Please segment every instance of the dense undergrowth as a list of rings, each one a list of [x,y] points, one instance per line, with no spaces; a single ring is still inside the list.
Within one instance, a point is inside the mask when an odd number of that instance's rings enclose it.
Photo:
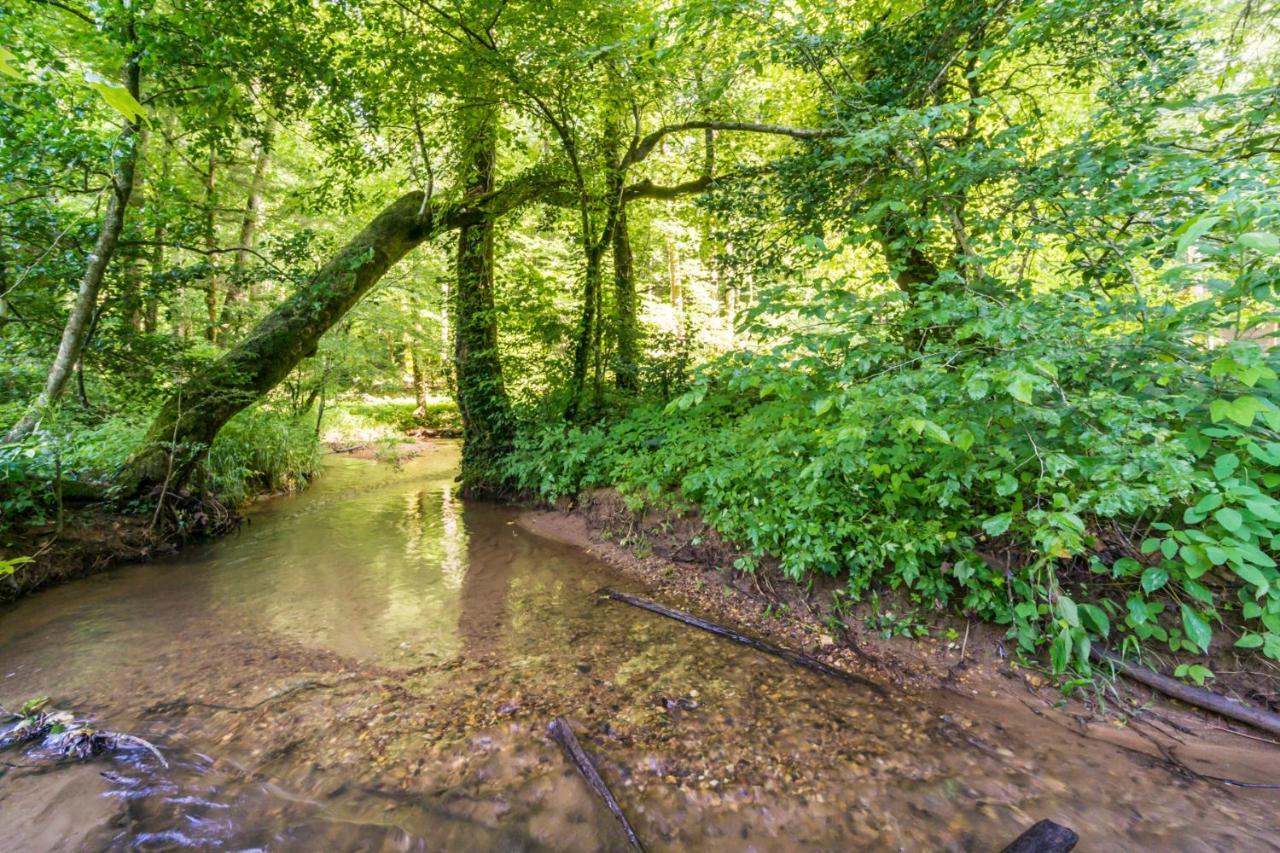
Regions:
[[[639,406],[618,420],[588,428],[547,427],[524,434],[506,469],[516,485],[550,500],[599,486],[616,486],[638,503],[671,501],[695,503],[711,525],[753,555],[741,569],[770,554],[795,581],[820,573],[847,577],[847,595],[857,600],[882,587],[902,588],[919,606],[956,608],[1007,625],[1025,652],[1048,646],[1054,669],[1088,671],[1091,644],[1099,641],[1205,653],[1215,639],[1280,660],[1280,579],[1271,554],[1280,542],[1280,440],[1278,358],[1254,342],[1210,340],[1193,309],[1158,308],[1071,291],[1029,298],[1010,305],[986,298],[942,297],[923,311],[952,320],[948,338],[914,353],[880,322],[902,309],[897,295],[868,303],[832,292],[808,311],[823,318],[819,328],[764,351],[731,353],[703,368],[690,390],[670,403]]]

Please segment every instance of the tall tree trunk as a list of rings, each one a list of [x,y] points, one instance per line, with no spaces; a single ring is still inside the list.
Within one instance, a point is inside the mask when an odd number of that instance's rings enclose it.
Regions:
[[[58,351],[49,369],[43,390],[5,437],[6,444],[20,441],[33,431],[44,411],[61,397],[67,381],[81,357],[88,330],[107,268],[117,248],[134,182],[135,167],[141,149],[140,124],[135,120],[127,120],[120,141],[119,157],[112,175],[112,185],[102,223],[93,249],[88,258],[75,301],[66,321]],[[135,100],[140,99],[140,56],[133,55],[125,67],[125,87]]]
[[[144,330],[147,334],[154,334],[158,331],[159,309],[158,289],[160,280],[164,272],[165,257],[166,217],[158,210],[153,220],[152,245],[150,259],[150,284],[143,300]],[[170,176],[171,152],[166,146],[161,156],[159,182],[152,181],[152,198],[158,201],[167,188]]]
[[[206,261],[208,268],[205,296],[206,316],[205,338],[212,343],[216,343],[219,336],[218,313],[218,294],[220,283],[216,263],[215,252],[217,248],[217,218],[216,179],[217,159],[216,150],[211,143],[205,183],[205,247],[207,252]]]
[[[10,308],[7,298],[9,287],[9,263],[7,245],[7,224],[4,212],[0,209],[0,336],[4,335],[9,319]]]
[[[129,246],[126,251],[126,257],[122,280],[121,306],[126,324],[135,332],[142,332],[144,328],[142,285],[144,277],[144,250],[138,246]],[[145,205],[146,175],[145,153],[148,145],[149,135],[145,128],[141,128],[138,135],[140,153],[135,166],[134,188],[131,195],[130,206],[134,213]]]
[[[669,289],[675,327],[675,333],[677,340],[683,341],[685,336],[685,320],[683,287],[679,276],[677,252],[674,243],[669,236],[665,236],[664,241]]]
[[[427,381],[423,365],[424,358],[420,349],[412,347],[409,351],[416,407],[414,413],[416,417],[421,418],[425,416],[427,408]]]
[[[619,391],[632,392],[638,389],[639,335],[634,274],[634,262],[625,205],[620,210],[613,238],[614,283],[616,351],[615,384]]]
[[[222,309],[220,325],[231,334],[237,333],[242,320],[246,289],[245,278],[251,251],[255,246],[256,231],[260,223],[263,203],[263,193],[275,128],[275,120],[269,120],[260,139],[244,213],[241,222],[238,242],[233,264],[232,274],[227,286]]]
[[[570,386],[570,397],[566,412],[567,420],[574,420],[579,416],[582,398],[597,336],[599,293],[602,284],[601,251],[595,246],[586,249],[586,258],[583,306],[574,353]]]
[[[482,490],[494,484],[493,465],[511,446],[513,426],[499,357],[494,289],[494,216],[484,216],[478,221],[460,228],[457,248],[454,323],[454,361],[458,403],[464,426],[464,440],[461,476],[466,489]],[[477,123],[466,196],[478,196],[493,192],[496,175],[496,116],[490,113],[483,116]]]

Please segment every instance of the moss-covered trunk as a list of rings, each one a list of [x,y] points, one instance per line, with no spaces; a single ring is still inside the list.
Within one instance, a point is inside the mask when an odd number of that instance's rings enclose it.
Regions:
[[[457,400],[464,427],[462,477],[465,489],[484,491],[496,485],[494,463],[511,448],[512,421],[499,355],[494,289],[494,215],[486,215],[460,228],[456,256],[456,284],[454,296],[454,363]],[[483,196],[494,191],[496,168],[496,136],[495,117],[490,114],[478,121],[470,167],[467,197]]]
[[[636,296],[634,276],[634,263],[625,206],[620,209],[613,237],[614,288],[616,351],[615,384],[620,391],[635,391],[638,387],[639,330],[636,314]]]
[[[428,236],[429,231],[420,215],[423,198],[419,191],[406,194],[383,211],[304,286],[272,312],[249,335],[226,354],[178,387],[153,421],[142,449],[120,471],[119,483],[125,494],[134,494],[155,484],[185,482],[225,422],[278,384],[303,358],[313,355],[322,334],[341,318],[402,256]]]

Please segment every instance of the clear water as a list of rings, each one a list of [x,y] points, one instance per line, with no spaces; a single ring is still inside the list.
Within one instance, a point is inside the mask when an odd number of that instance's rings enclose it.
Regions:
[[[943,695],[876,694],[812,674],[642,611],[597,599],[599,587],[628,585],[582,552],[526,533],[510,510],[458,500],[455,484],[456,448],[446,445],[400,469],[335,456],[307,494],[262,505],[241,533],[162,562],[123,568],[41,592],[0,613],[0,703],[10,708],[35,695],[156,743],[171,762],[167,770],[139,750],[80,764],[0,770],[0,849],[625,850],[621,833],[544,732],[555,714],[569,718],[649,849],[772,850],[820,849],[997,850],[1041,817],[1056,819],[1082,834],[1081,850],[1277,850],[1277,795],[1187,782],[1129,752],[1078,738],[1028,715],[962,713]]]

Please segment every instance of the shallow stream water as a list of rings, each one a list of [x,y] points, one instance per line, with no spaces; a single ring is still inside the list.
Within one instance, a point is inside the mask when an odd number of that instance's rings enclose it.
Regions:
[[[877,694],[791,666],[640,610],[598,600],[597,589],[629,585],[584,553],[525,531],[512,510],[460,501],[455,487],[456,447],[446,444],[400,469],[334,456],[309,492],[261,504],[239,534],[161,562],[121,568],[35,594],[0,613],[0,704],[13,708],[34,695],[154,743],[170,761],[167,770],[141,749],[78,764],[0,769],[0,850],[144,849],[405,850],[625,850],[625,838],[544,732],[552,716],[567,716],[650,850],[998,850],[1039,818],[1051,818],[1081,833],[1081,850],[1280,850],[1280,795],[1190,782],[1131,752],[1077,738],[1051,725],[959,712],[938,695]]]

